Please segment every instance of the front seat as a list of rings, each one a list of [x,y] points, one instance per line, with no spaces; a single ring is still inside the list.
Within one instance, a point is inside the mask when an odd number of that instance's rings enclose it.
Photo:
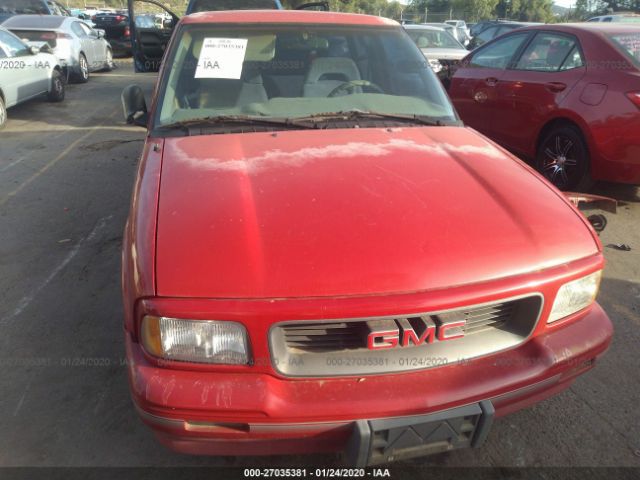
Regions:
[[[303,93],[304,97],[327,97],[331,92],[344,83],[347,82],[361,79],[358,67],[352,59],[345,57],[321,57],[313,60],[305,79],[303,89]]]

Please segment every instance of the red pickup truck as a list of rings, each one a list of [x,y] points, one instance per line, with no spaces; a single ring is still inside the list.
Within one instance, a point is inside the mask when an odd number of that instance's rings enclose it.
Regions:
[[[390,20],[361,15],[287,11],[227,11],[186,16],[178,25],[169,45],[149,109],[139,87],[129,86],[122,94],[128,122],[148,127],[123,245],[123,288],[127,355],[133,400],[141,416],[164,444],[180,452],[221,455],[285,454],[343,450],[353,465],[372,465],[450,449],[481,446],[495,418],[532,404],[568,387],[577,376],[589,370],[611,342],[612,324],[595,300],[604,263],[601,244],[585,218],[543,177],[477,132],[463,126],[434,73],[400,25]]]

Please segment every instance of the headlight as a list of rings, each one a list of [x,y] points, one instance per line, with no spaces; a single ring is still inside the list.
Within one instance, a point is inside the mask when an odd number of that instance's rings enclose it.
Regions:
[[[587,307],[593,303],[597,295],[601,278],[602,271],[598,271],[584,277],[567,283],[560,288],[557,294],[547,323],[551,323],[566,317]]]
[[[437,73],[441,71],[443,67],[443,65],[436,59],[429,59],[429,64],[434,72]]]
[[[142,343],[146,351],[154,356],[170,360],[217,364],[247,364],[249,360],[246,330],[243,325],[235,322],[196,320],[187,320],[163,317],[145,316],[142,323],[141,334]]]

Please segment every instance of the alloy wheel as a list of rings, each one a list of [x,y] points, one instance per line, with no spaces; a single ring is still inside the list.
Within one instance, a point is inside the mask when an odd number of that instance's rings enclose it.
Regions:
[[[81,55],[80,60],[80,68],[83,81],[84,80],[88,79],[89,75],[89,71],[87,61],[85,57]]]
[[[580,154],[573,140],[567,136],[561,134],[557,134],[550,137],[543,146],[543,152],[544,156],[542,168],[542,172],[546,178],[559,188],[562,189],[577,182],[581,175]]]

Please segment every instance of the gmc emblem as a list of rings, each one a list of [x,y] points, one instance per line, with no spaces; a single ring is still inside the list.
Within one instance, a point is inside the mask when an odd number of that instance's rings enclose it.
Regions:
[[[403,318],[390,321],[372,322],[370,324],[371,331],[368,335],[367,342],[368,349],[373,350],[386,349],[398,347],[418,346],[425,344],[431,344],[437,341],[445,341],[464,337],[464,332],[463,327],[467,324],[465,320],[442,323],[436,325],[430,317],[412,318],[414,326],[408,319]],[[389,328],[391,322],[395,324],[395,328]]]

